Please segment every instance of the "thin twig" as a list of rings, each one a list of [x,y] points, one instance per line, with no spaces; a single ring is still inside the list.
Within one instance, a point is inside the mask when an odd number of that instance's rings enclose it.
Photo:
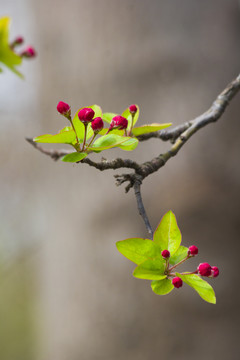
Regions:
[[[141,193],[141,180],[137,181],[137,179],[134,184],[134,190],[137,202],[137,204],[140,216],[142,216],[144,222],[147,230],[149,234],[151,239],[153,239],[153,231],[151,226],[147,215],[143,204]]]

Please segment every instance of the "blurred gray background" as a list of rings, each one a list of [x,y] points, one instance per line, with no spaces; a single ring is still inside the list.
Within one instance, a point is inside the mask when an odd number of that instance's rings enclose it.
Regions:
[[[220,266],[221,276],[212,282],[217,296],[217,306],[205,303],[194,291],[186,286],[162,298],[152,293],[149,281],[137,280],[130,275],[135,266],[116,251],[115,242],[128,237],[147,237],[142,220],[138,214],[133,193],[125,194],[123,187],[116,188],[112,171],[102,173],[85,165],[75,165],[56,162],[34,150],[24,139],[46,133],[55,133],[66,124],[65,119],[57,114],[56,107],[59,99],[70,103],[74,112],[83,105],[99,104],[104,110],[120,113],[131,103],[139,104],[141,111],[140,123],[155,122],[171,122],[176,125],[193,118],[207,109],[220,91],[240,72],[240,8],[237,0],[172,0],[168,1],[158,0],[68,0],[9,0],[0,2],[0,14],[12,16],[11,39],[20,34],[37,49],[38,57],[33,61],[25,61],[21,69],[25,76],[24,82],[8,71],[0,75],[0,157],[1,171],[0,218],[0,360],[79,360],[122,359],[141,360],[159,358],[179,360],[202,359],[239,360],[239,255],[239,207],[240,94],[235,98],[220,121],[198,132],[162,170],[146,179],[142,188],[144,201],[154,229],[165,212],[170,209],[175,212],[183,237],[183,244],[187,246],[194,244],[200,248],[200,255],[188,264],[192,270],[201,261]],[[140,145],[134,152],[110,151],[103,153],[109,160],[117,156],[145,161],[167,149],[170,145],[154,139]]]

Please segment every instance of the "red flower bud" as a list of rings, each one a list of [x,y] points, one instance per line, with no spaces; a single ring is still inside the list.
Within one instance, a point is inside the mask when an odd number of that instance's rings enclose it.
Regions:
[[[31,58],[36,56],[36,52],[34,48],[30,46],[28,47],[24,50],[22,52],[20,55],[23,57],[27,58]]]
[[[175,288],[179,288],[182,287],[183,283],[182,279],[178,277],[174,277],[172,280],[172,283]]]
[[[62,115],[68,117],[70,117],[71,113],[71,109],[69,105],[66,103],[62,101],[60,101],[57,106],[57,111]]]
[[[201,263],[200,265],[199,263],[198,270],[197,268],[199,274],[202,276],[207,276],[207,277],[211,275],[211,270],[212,270],[211,266],[207,263]]]
[[[198,254],[198,248],[195,246],[193,245],[189,247],[188,251],[188,255],[194,256]]]
[[[19,45],[23,43],[24,42],[24,38],[22,36],[18,36],[18,38],[17,36],[13,42],[14,45]]]
[[[161,253],[162,257],[165,259],[166,259],[170,257],[170,252],[167,250],[163,250]]]
[[[121,129],[126,129],[128,125],[128,120],[122,116],[118,115],[114,117],[113,117],[110,125],[109,130],[116,129],[123,130]]]
[[[97,117],[91,122],[91,126],[94,132],[97,133],[103,129],[104,125],[103,121],[101,117]]]
[[[212,267],[211,268],[211,274],[213,278],[214,276],[214,278],[218,276],[219,275],[219,271],[218,267],[214,266]]]
[[[79,120],[83,122],[83,123],[87,123],[91,122],[95,114],[94,110],[93,110],[90,108],[82,108],[78,113]]]
[[[129,106],[129,109],[130,113],[135,114],[137,111],[137,106],[134,104],[133,104]]]

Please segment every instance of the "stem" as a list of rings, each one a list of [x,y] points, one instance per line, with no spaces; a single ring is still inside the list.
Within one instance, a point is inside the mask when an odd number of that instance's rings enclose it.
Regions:
[[[97,134],[98,133],[94,133],[94,134],[90,142],[87,146],[87,147],[91,147],[90,146],[94,140]]]
[[[84,123],[85,130],[84,134],[84,138],[82,147],[82,151],[84,151],[84,149],[86,141],[87,133],[87,129],[88,123]]]
[[[188,254],[187,257],[180,261],[180,262],[169,268],[169,272],[170,271],[175,268],[179,265],[186,261],[186,260],[190,258],[190,257]]]
[[[127,136],[131,136],[133,126],[133,122],[135,114],[136,113],[132,114],[131,115],[131,123],[130,128],[127,134]]]
[[[70,122],[72,127],[74,131],[76,136],[76,140],[79,148],[79,146],[80,146],[77,134],[76,130],[72,121],[71,115],[68,116],[70,117],[67,117]]]
[[[140,182],[138,181],[137,180],[134,184],[134,189],[137,202],[137,204],[140,216],[142,216],[144,222],[148,233],[150,234],[150,237],[153,241],[153,231],[148,218],[143,204],[140,187]]]

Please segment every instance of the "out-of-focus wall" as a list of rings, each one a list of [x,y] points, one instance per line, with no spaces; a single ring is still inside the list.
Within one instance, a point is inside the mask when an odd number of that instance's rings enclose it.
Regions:
[[[221,276],[212,283],[217,293],[217,306],[212,306],[203,302],[192,290],[185,287],[163,298],[151,293],[150,282],[137,280],[130,275],[134,266],[116,251],[115,242],[128,237],[143,237],[147,235],[137,211],[134,194],[124,194],[124,188],[115,188],[112,170],[102,173],[85,165],[74,165],[56,162],[37,152],[24,141],[24,137],[54,132],[65,126],[65,121],[55,112],[58,100],[69,102],[74,110],[95,103],[101,105],[104,111],[122,112],[130,103],[140,104],[142,125],[148,121],[171,122],[176,125],[193,118],[207,109],[216,96],[239,71],[240,55],[239,43],[240,17],[238,2],[234,0],[193,1],[121,0],[19,1],[13,0],[0,9],[4,14],[9,13],[13,19],[12,33],[21,33],[37,48],[38,58],[22,67],[27,79],[23,82],[10,74],[1,75],[0,93],[4,95],[0,103],[1,119],[1,148],[0,157],[2,181],[1,194],[1,245],[7,262],[22,249],[31,246],[31,267],[35,277],[33,299],[38,310],[35,314],[35,325],[38,329],[39,349],[36,353],[37,360],[147,359],[158,356],[180,360],[239,358],[237,336],[239,328],[237,316],[238,312],[239,291],[233,287],[237,280],[239,217],[239,112],[239,96],[234,99],[221,120],[196,134],[162,170],[145,180],[143,187],[143,197],[154,228],[164,213],[171,208],[176,213],[185,245],[197,244],[200,250],[199,258],[192,260],[193,269],[199,262],[206,261],[220,266]],[[110,159],[120,155],[142,162],[164,151],[169,145],[155,139],[141,144],[134,152],[107,151],[104,155]]]

